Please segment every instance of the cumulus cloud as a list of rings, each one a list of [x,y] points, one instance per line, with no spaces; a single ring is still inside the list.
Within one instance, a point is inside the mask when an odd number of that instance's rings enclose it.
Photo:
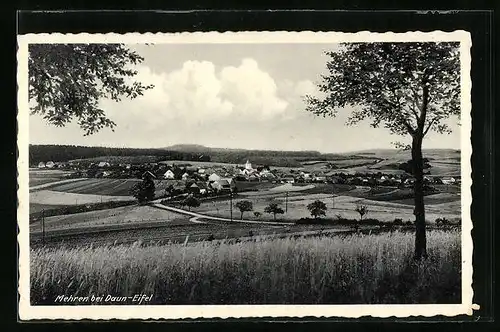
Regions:
[[[247,58],[242,60],[240,66],[236,67],[229,66],[222,69],[220,73],[220,79],[223,89],[222,94],[234,103],[238,115],[248,115],[265,120],[285,112],[288,105],[287,101],[277,96],[277,86],[274,79],[270,75],[259,68],[257,62],[252,59]]]
[[[185,61],[181,68],[167,73],[160,73],[152,72],[147,66],[139,66],[137,80],[149,84],[153,84],[154,88],[145,92],[144,96],[130,101],[125,99],[118,108],[114,102],[108,101],[103,101],[103,108],[112,110],[109,114],[112,119],[125,125],[134,119],[133,123],[143,125],[151,129],[157,128],[171,121],[180,121],[189,124],[226,121],[230,119],[234,122],[249,121],[264,121],[275,118],[293,118],[296,113],[298,103],[302,103],[301,95],[310,93],[314,87],[311,81],[287,82],[278,82],[268,73],[259,67],[258,63],[254,59],[246,58],[241,60],[239,66],[226,66],[218,69],[211,61]]]

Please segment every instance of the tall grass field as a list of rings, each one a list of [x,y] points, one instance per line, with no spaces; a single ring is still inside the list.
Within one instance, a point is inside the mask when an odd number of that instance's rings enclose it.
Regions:
[[[156,246],[126,245],[95,247],[90,246],[74,249],[62,247],[32,249],[30,258],[31,270],[31,301],[33,305],[53,304],[58,295],[87,296],[132,296],[136,294],[153,295],[151,301],[143,304],[352,304],[461,303],[461,256],[460,231],[433,230],[428,232],[428,258],[420,262],[413,261],[414,234],[401,232],[366,235],[353,234],[345,236],[269,240],[260,242],[218,243],[205,242]]]

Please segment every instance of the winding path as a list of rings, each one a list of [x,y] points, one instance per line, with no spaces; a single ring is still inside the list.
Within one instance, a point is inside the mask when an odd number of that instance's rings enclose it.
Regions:
[[[181,214],[187,215],[193,217],[189,220],[196,223],[206,223],[197,219],[203,219],[207,220],[240,223],[256,224],[275,225],[283,226],[288,225],[294,225],[294,223],[277,222],[267,221],[244,220],[236,219],[231,220],[230,218],[215,217],[194,212],[163,205],[158,203],[154,203],[150,205],[156,208],[162,209]]]

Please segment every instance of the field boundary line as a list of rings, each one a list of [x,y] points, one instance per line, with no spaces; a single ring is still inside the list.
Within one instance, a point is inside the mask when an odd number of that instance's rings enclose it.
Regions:
[[[56,181],[29,187],[29,191],[34,191],[42,189],[45,189],[49,187],[54,186],[60,185],[68,183],[77,182],[89,179],[87,178],[78,178],[74,179],[68,179]]]
[[[146,229],[153,228],[163,227],[168,228],[179,226],[190,226],[190,224],[182,225],[170,225],[169,221],[163,220],[162,221],[148,222],[135,223],[134,225],[127,225],[126,223],[118,224],[110,224],[102,226],[92,226],[92,229],[88,229],[88,227],[77,227],[66,229],[45,230],[45,234],[47,238],[53,238],[71,236],[82,235],[86,235],[104,232],[108,232],[125,231]],[[42,233],[40,230],[35,232],[30,232],[30,237],[41,238]]]

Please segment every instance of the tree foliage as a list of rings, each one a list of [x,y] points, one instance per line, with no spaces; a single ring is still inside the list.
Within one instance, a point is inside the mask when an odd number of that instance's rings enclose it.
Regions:
[[[137,199],[140,204],[143,204],[150,201],[154,199],[155,195],[155,186],[154,182],[151,178],[146,177],[142,181],[135,184],[134,184],[130,190],[131,195]]]
[[[248,211],[252,211],[253,209],[253,205],[251,201],[245,200],[241,200],[243,201],[238,201],[235,205],[235,207],[239,209],[241,214],[240,219],[243,219],[243,213]]]
[[[265,213],[273,214],[274,220],[276,220],[276,215],[279,214],[284,214],[284,210],[280,207],[279,207],[277,203],[270,203],[264,210]]]
[[[32,114],[40,114],[47,122],[56,126],[63,126],[75,119],[86,135],[92,134],[105,127],[114,128],[116,123],[106,117],[105,112],[99,105],[99,101],[104,98],[119,101],[124,97],[132,99],[142,95],[144,91],[153,87],[133,80],[137,72],[133,67],[144,60],[140,55],[120,44],[29,44],[29,96]]]
[[[183,202],[183,206],[188,206],[189,211],[191,207],[199,207],[201,204],[199,200],[192,195],[189,195]]]
[[[414,164],[413,160],[409,160],[403,163],[399,164],[398,169],[405,171],[406,173],[413,174]],[[428,169],[432,167],[429,162],[429,159],[427,158],[423,158],[423,169]]]
[[[325,216],[326,214],[327,207],[325,203],[319,200],[317,200],[307,205],[307,208],[312,216],[315,218],[317,218],[321,216]]]
[[[344,43],[339,52],[326,52],[330,58],[327,64],[329,75],[323,76],[323,82],[319,85],[320,91],[327,95],[322,99],[306,95],[307,110],[317,115],[328,116],[335,116],[339,109],[349,106],[354,107],[347,123],[354,124],[365,119],[372,119],[372,127],[383,125],[393,133],[402,135],[420,133],[424,135],[431,130],[442,133],[451,131],[449,127],[441,122],[452,115],[460,116],[460,68],[458,43],[446,42],[437,43],[426,42],[424,43]]]

